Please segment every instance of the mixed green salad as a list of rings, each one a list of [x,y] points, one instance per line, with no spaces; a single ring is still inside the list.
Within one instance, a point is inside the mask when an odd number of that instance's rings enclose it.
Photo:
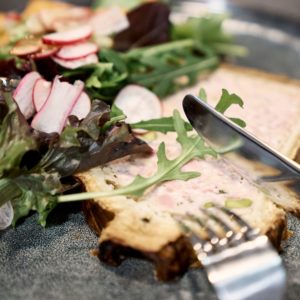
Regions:
[[[195,172],[184,172],[180,169],[190,160],[208,155],[215,156],[219,153],[206,145],[201,137],[189,132],[193,127],[182,119],[178,112],[174,111],[173,116],[162,117],[158,102],[162,98],[197,82],[200,74],[212,71],[228,56],[244,54],[244,49],[233,44],[233,38],[222,30],[223,16],[213,15],[190,19],[180,24],[173,24],[170,19],[170,6],[160,2],[138,4],[126,12],[119,8],[102,6],[94,9],[66,6],[69,13],[68,17],[58,18],[55,9],[45,17],[42,9],[31,15],[18,17],[7,31],[10,37],[0,55],[1,77],[0,120],[0,218],[7,218],[8,204],[13,208],[12,226],[32,211],[39,212],[38,222],[44,226],[48,215],[58,203],[91,199],[95,197],[120,195],[141,196],[150,186],[175,179],[186,180],[200,175]],[[181,154],[173,160],[167,159],[164,143],[160,145],[157,155],[158,159],[157,171],[151,178],[137,177],[130,185],[108,192],[90,193],[78,192],[79,183],[76,178],[76,174],[97,166],[101,166],[121,157],[134,154],[153,155],[153,150],[141,137],[141,130],[167,132],[174,131],[182,148]],[[236,95],[224,90],[216,108],[223,114],[231,104],[243,105],[242,100]],[[127,110],[128,105],[139,111],[138,118],[131,122]],[[130,101],[130,92],[124,93],[128,86],[135,99]],[[205,90],[200,90],[200,97],[206,101]],[[240,119],[234,119],[240,126],[246,126]],[[151,113],[145,116],[144,110]]]

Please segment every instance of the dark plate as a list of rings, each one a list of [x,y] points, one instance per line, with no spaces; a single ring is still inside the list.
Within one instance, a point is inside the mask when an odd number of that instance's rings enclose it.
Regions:
[[[33,300],[38,299],[124,299],[136,300],[145,299],[203,299],[207,300],[216,298],[207,283],[202,270],[191,270],[181,279],[174,283],[163,284],[154,280],[153,266],[147,262],[130,258],[117,268],[112,268],[100,263],[98,259],[89,252],[97,246],[97,238],[91,231],[85,222],[79,204],[70,204],[59,206],[49,217],[49,226],[45,229],[37,225],[35,213],[29,217],[14,230],[10,229],[0,232],[0,300],[27,299]],[[250,12],[242,11],[234,11],[235,20],[227,25],[234,29],[237,35],[237,41],[250,49],[250,56],[234,61],[241,65],[254,67],[273,72],[289,75],[300,79],[300,40],[295,30],[284,30],[295,27],[289,25],[280,27],[274,19],[260,18]],[[294,217],[289,216],[289,229],[295,233],[284,246],[282,256],[287,269],[288,279],[288,287],[285,299],[299,299],[300,289],[300,221]],[[239,26],[235,26],[234,22],[239,22]],[[253,23],[254,18],[259,23]]]

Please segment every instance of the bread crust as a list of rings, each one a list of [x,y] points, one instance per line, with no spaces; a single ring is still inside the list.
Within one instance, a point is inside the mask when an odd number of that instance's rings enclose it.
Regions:
[[[83,210],[89,225],[99,237],[99,247],[98,256],[100,260],[111,265],[117,266],[128,257],[136,257],[146,259],[154,263],[157,278],[164,281],[174,280],[183,274],[190,266],[200,266],[189,240],[178,227],[177,222],[173,223],[165,214],[164,228],[160,228],[157,232],[140,227],[143,219],[147,222],[148,219],[159,224],[160,218],[153,215],[146,208],[144,212],[147,217],[140,215],[139,208],[133,209],[133,207],[140,205],[140,202],[135,202],[125,197],[116,202],[111,199],[98,199],[87,201],[83,203]],[[281,241],[287,238],[287,220],[285,211],[281,207],[300,216],[300,210],[298,205],[289,209],[279,204],[276,208],[269,213],[273,214],[267,225],[263,228],[262,233],[267,235],[276,249],[280,250]],[[249,74],[253,76],[279,81],[288,85],[292,85],[300,88],[300,82],[295,80],[291,80],[283,76],[275,75],[255,70],[227,65],[223,65],[222,68],[228,70],[241,74]],[[77,175],[88,191],[92,191],[99,190],[99,184],[94,182],[92,176],[87,173]],[[300,143],[296,143],[293,149],[289,149],[289,155],[295,157],[295,154],[300,147]],[[300,161],[300,149],[298,153],[298,161]],[[155,235],[160,236],[160,238],[155,239]],[[140,233],[138,228],[142,228]]]

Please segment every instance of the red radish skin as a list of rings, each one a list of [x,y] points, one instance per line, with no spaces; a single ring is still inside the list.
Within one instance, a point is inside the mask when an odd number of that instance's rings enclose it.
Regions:
[[[71,115],[75,115],[79,120],[83,119],[87,116],[91,109],[91,101],[88,95],[84,92],[82,92],[76,103],[73,108],[70,114]]]
[[[36,60],[45,58],[50,57],[56,54],[59,49],[58,47],[54,47],[52,46],[50,47],[46,45],[43,45],[39,52],[35,53],[30,56],[31,58]]]
[[[124,112],[127,117],[126,122],[130,124],[135,123],[142,121],[159,118],[162,116],[162,106],[160,101],[158,97],[154,93],[147,89],[141,86],[137,85],[128,85],[122,89],[117,96],[114,103]]]
[[[78,59],[83,58],[91,54],[95,54],[98,50],[98,46],[96,44],[88,42],[84,42],[86,43],[80,43],[75,45],[67,46],[62,47],[56,54],[55,56],[60,59],[65,60],[74,60]]]
[[[90,25],[85,25],[76,28],[61,32],[58,32],[45,35],[42,39],[45,44],[51,45],[62,46],[69,45],[73,45],[82,41],[86,40],[91,37],[92,33],[92,29]]]
[[[75,69],[82,66],[90,64],[98,63],[99,62],[98,57],[96,54],[91,54],[87,56],[86,57],[74,60],[63,60],[56,57],[52,57],[52,58],[54,61],[55,62],[61,66],[68,69]]]
[[[64,127],[68,117],[73,108],[82,92],[85,84],[81,81],[76,81],[73,85],[67,82],[61,82],[57,76],[54,80],[49,96],[47,100],[40,110],[35,116],[32,122],[31,126],[35,129],[43,132],[48,133],[56,132],[61,133]]]
[[[13,94],[13,97],[18,105],[20,109],[20,110],[26,119],[28,119],[34,115],[35,109],[33,104],[32,95],[33,88],[37,80],[41,78],[40,74],[36,72],[31,72],[27,74],[26,74],[20,82]]]
[[[43,106],[47,99],[50,93],[51,89],[51,82],[49,82],[45,80],[42,78],[41,78],[37,80],[33,88],[33,103],[36,111],[39,112],[42,106]]]

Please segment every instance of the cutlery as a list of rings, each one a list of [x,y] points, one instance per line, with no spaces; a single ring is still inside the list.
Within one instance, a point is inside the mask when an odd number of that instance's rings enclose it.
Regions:
[[[258,174],[257,182],[269,182],[288,181],[293,189],[300,194],[300,166],[296,162],[289,159],[248,132],[240,127],[236,124],[217,111],[211,106],[202,100],[192,95],[187,95],[183,101],[183,109],[188,119],[196,131],[205,138],[206,142],[216,149],[229,149],[231,153],[236,153],[253,162],[258,162],[268,167],[268,169],[272,168],[272,174]]]
[[[283,267],[281,258],[269,242],[267,236],[260,234],[258,230],[251,228],[246,222],[233,212],[223,207],[215,207],[207,209],[200,209],[201,214],[196,216],[192,214],[184,215],[174,215],[174,217],[179,223],[190,239],[198,259],[204,267],[208,280],[215,290],[220,300],[278,300],[282,299],[285,289],[286,281],[286,273]],[[195,225],[205,230],[206,236],[201,236]]]

